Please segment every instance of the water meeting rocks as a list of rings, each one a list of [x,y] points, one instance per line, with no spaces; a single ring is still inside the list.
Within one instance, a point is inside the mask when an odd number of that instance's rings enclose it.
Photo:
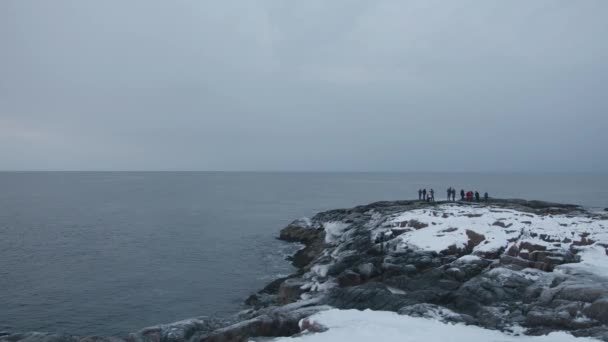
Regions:
[[[493,200],[489,203],[429,203],[418,201],[387,201],[346,209],[331,210],[317,214],[313,218],[296,220],[281,231],[279,239],[304,246],[290,259],[299,270],[290,276],[276,280],[248,299],[249,308],[227,321],[218,322],[200,318],[144,329],[123,338],[79,337],[31,333],[0,335],[0,342],[33,341],[94,341],[164,342],[243,341],[255,337],[288,336],[317,329],[305,319],[318,312],[332,308],[386,310],[417,317],[427,317],[457,324],[467,324],[506,331],[520,331],[522,326],[528,334],[537,335],[566,330],[576,336],[591,336],[608,342],[608,216],[605,212],[586,210],[579,206],[522,200]]]

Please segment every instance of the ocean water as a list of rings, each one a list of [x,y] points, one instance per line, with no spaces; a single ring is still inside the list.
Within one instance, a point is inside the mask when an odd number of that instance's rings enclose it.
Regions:
[[[298,173],[128,172],[92,173],[66,172],[34,173],[0,173],[0,331],[43,331],[75,334],[120,335],[151,325],[204,315],[220,317],[237,312],[248,295],[272,280],[293,270],[284,258],[294,247],[276,240],[279,230],[293,219],[329,209],[353,206],[379,200],[413,199],[421,187],[435,188],[437,199],[443,199],[448,186],[485,191],[496,197],[536,199],[571,203],[604,208],[608,207],[608,175],[596,174],[340,173]]]

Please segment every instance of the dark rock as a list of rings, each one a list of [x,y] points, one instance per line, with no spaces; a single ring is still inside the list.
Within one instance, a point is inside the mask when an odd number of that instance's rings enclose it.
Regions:
[[[311,321],[310,319],[306,318],[301,321],[300,326],[301,331],[304,331],[312,333],[317,333],[324,332],[328,330],[328,328],[322,325],[317,322]]]
[[[303,268],[310,264],[314,260],[321,254],[324,249],[324,244],[323,240],[317,240],[312,242],[307,245],[302,249],[296,252],[292,258],[292,263],[295,267],[299,268]]]
[[[404,306],[413,303],[399,294],[394,294],[388,289],[386,285],[379,283],[367,283],[362,285],[351,287],[333,289],[328,297],[327,304],[340,309],[357,309],[361,310],[366,309],[379,310],[396,311]]]
[[[591,245],[595,243],[595,241],[584,236],[578,241],[574,241],[572,242],[572,246],[586,246]]]
[[[529,267],[530,267],[534,264],[531,261],[517,257],[515,257],[507,255],[503,255],[500,259],[500,263],[503,265],[514,265],[519,267],[519,269],[523,269]]]
[[[556,311],[547,309],[543,310],[542,308],[537,308],[527,314],[525,322],[525,326],[534,328],[543,327],[562,329],[571,330],[588,328],[598,324],[591,321],[585,320],[578,320],[566,311]]]
[[[334,264],[329,267],[327,274],[331,276],[337,276],[345,271],[353,269],[361,260],[361,256],[357,255],[350,255],[337,260]]]
[[[606,326],[599,326],[595,327],[587,328],[571,331],[569,333],[576,337],[587,337],[594,338],[600,341],[608,341],[608,330],[604,327]]]
[[[585,284],[577,283],[565,282],[560,285],[556,294],[554,298],[563,300],[580,302],[593,303],[597,300],[604,296],[607,292],[606,288],[600,284],[594,286],[590,284]]]
[[[294,266],[299,268],[303,268],[309,264],[321,254],[325,247],[325,230],[322,228],[315,228],[309,220],[301,219],[293,222],[285,228],[281,230],[279,239],[290,242],[297,242],[302,243],[306,246],[295,253],[295,254],[291,259]]]
[[[251,294],[245,301],[245,303],[246,305],[255,306],[260,302],[258,295],[254,294]]]
[[[256,309],[264,308],[273,305],[277,304],[278,300],[277,298],[278,296],[274,294],[269,294],[262,292],[257,293],[259,294],[254,294],[247,298],[245,304],[253,307]]]
[[[312,307],[307,307],[291,310],[282,310],[280,309],[267,312],[254,318],[231,325],[200,336],[196,341],[203,342],[222,342],[247,341],[252,337],[264,336],[269,337],[290,336],[300,332],[299,321],[302,319],[310,316],[320,311],[329,309],[328,307],[322,306],[314,306]]]
[[[507,225],[503,222],[501,221],[497,221],[492,224],[494,226],[502,227],[503,228],[507,228],[512,226],[512,224],[511,223]]]
[[[362,283],[362,280],[361,275],[353,271],[347,270],[340,274],[337,278],[338,285],[341,287],[346,287],[358,285]]]
[[[541,245],[534,244],[527,241],[523,241],[525,242],[520,243],[519,247],[520,251],[521,249],[525,249],[529,251],[529,253],[537,251],[545,251],[546,249],[546,247]]]
[[[406,227],[411,227],[417,230],[428,227],[428,224],[422,223],[416,220],[411,220],[407,222]]]
[[[481,234],[476,233],[475,231],[469,230],[467,228],[466,232],[466,236],[467,235],[469,239],[465,248],[465,250],[469,255],[473,250],[473,249],[483,241],[485,240],[485,236]]]
[[[261,290],[260,293],[275,294],[277,294],[279,290],[281,284],[286,280],[290,278],[291,277],[283,277],[272,281]]]
[[[129,334],[127,338],[127,342],[179,342],[188,340],[198,334],[204,334],[220,327],[222,322],[200,319],[191,319],[169,324],[154,326],[143,329],[138,332]]]
[[[389,262],[385,261],[382,265],[382,269],[383,273],[382,274],[383,278],[386,279],[402,275],[409,275],[414,274],[418,272],[418,270],[415,265],[409,264],[402,265]]]
[[[453,279],[460,282],[464,282],[466,279],[466,274],[462,269],[455,267],[454,267],[447,269],[445,272],[446,277]]]
[[[277,301],[281,304],[286,304],[291,303],[299,299],[302,293],[306,292],[306,290],[302,290],[302,286],[306,284],[303,280],[295,278],[291,279],[288,279],[281,284],[279,288]]]
[[[304,244],[308,244],[313,242],[321,238],[325,239],[324,238],[325,233],[324,229],[320,228],[313,228],[309,226],[302,227],[302,226],[295,225],[293,223],[281,230],[279,238],[281,240],[291,242],[299,242]]]

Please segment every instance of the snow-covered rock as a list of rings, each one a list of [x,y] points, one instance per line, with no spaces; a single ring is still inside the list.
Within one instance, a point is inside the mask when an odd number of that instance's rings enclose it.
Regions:
[[[605,325],[608,315],[603,313],[608,296],[608,233],[608,217],[604,214],[593,213],[574,206],[515,200],[495,202],[488,205],[461,203],[382,202],[350,209],[343,209],[320,213],[310,223],[324,228],[324,248],[310,264],[302,269],[300,279],[309,283],[310,292],[302,293],[302,298],[320,298],[321,302],[343,310],[356,309],[388,310],[425,319],[464,323],[504,331],[524,331],[529,334],[545,334],[557,331],[566,331],[581,336],[592,336],[608,341],[608,330]]]

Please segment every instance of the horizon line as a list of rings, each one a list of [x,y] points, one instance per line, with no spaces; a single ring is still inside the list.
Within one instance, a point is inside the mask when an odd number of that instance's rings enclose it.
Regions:
[[[185,169],[179,170],[162,170],[120,169],[112,170],[108,169],[90,170],[66,169],[62,170],[56,169],[8,169],[4,170],[0,170],[0,173],[58,173],[62,172],[71,173],[336,173],[369,174],[374,173],[397,174],[608,174],[607,170],[591,171],[548,171],[540,170],[518,171],[512,170],[508,171],[502,170],[487,170],[465,171],[406,171],[366,170],[195,170],[197,169],[189,170]]]

